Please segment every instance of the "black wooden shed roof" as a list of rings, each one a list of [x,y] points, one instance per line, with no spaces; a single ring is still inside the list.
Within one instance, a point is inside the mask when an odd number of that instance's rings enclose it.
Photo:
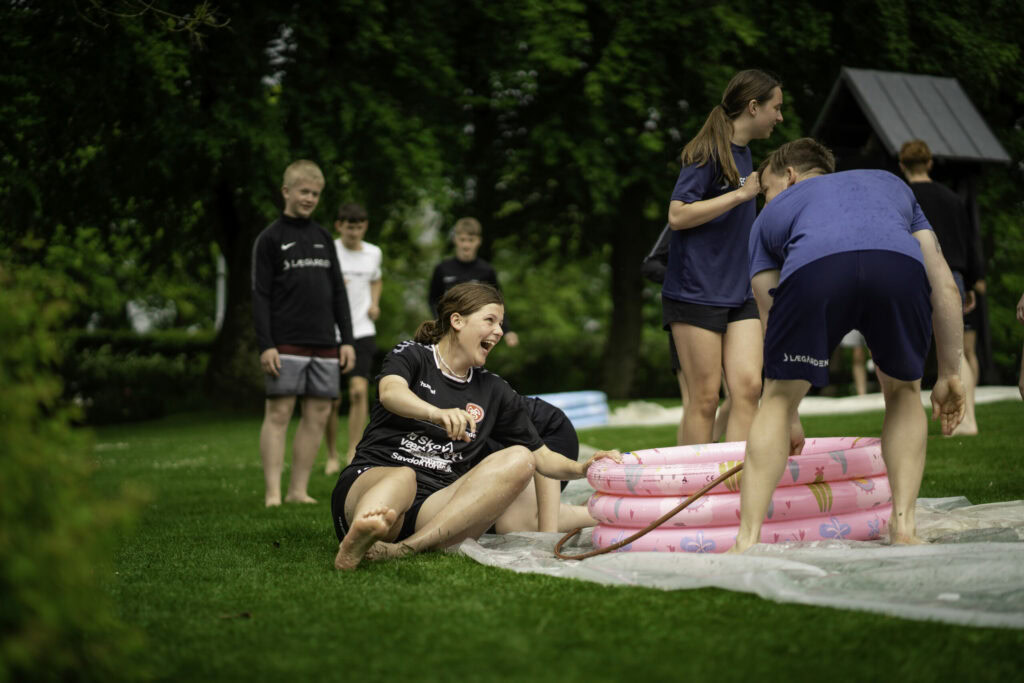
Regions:
[[[925,75],[858,69],[843,67],[835,84],[812,131],[812,136],[841,146],[859,147],[867,123],[890,156],[897,156],[902,143],[912,139],[922,139],[928,144],[934,158],[952,161],[1008,163],[1010,157],[986,124],[956,79]],[[860,112],[849,112],[851,104],[856,104]]]

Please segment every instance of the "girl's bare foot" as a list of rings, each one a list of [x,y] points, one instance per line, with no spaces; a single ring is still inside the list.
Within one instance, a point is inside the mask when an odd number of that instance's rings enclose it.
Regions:
[[[336,457],[332,459],[328,458],[325,469],[325,475],[331,475],[336,474],[341,471],[340,460]]]
[[[307,494],[288,494],[285,499],[285,502],[294,503],[313,504],[317,502],[315,499],[311,497]]]
[[[371,546],[388,532],[397,518],[397,514],[393,509],[386,507],[381,507],[365,513],[353,522],[341,543],[334,564],[337,570],[352,570],[356,568]]]
[[[403,543],[389,543],[377,541],[367,551],[365,555],[366,558],[373,561],[399,558],[414,554],[415,550],[410,546]]]
[[[276,507],[281,505],[281,499],[279,494],[275,495],[265,495],[265,506],[269,508],[270,507]]]

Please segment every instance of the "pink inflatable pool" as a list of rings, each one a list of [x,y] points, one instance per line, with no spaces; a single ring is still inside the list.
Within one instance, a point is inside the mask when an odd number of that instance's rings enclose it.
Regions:
[[[891,493],[878,439],[841,437],[808,440],[801,456],[791,456],[773,497],[762,531],[761,542],[805,541],[829,539],[876,540],[885,532],[891,511]],[[588,503],[591,515],[600,522],[592,534],[595,547],[606,547],[626,538],[666,514],[692,494],[743,460],[745,442],[728,443],[644,450],[625,454],[621,464],[604,459],[594,462],[588,473],[588,480],[597,490]],[[651,532],[620,550],[680,552],[723,552],[733,546],[739,523],[741,471]]]

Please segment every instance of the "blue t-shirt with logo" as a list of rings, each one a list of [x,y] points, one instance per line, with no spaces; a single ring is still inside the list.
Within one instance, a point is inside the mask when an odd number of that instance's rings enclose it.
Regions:
[[[693,228],[673,231],[669,249],[668,264],[662,291],[663,296],[676,301],[733,308],[741,305],[752,296],[747,271],[748,260],[747,247],[750,230],[756,214],[755,200],[751,199],[704,224]],[[681,169],[671,199],[689,203],[711,199],[736,189],[728,184],[717,161],[713,159],[702,165],[688,165]],[[753,171],[750,148],[732,144],[732,153],[742,184]]]
[[[808,178],[784,190],[765,206],[754,223],[749,240],[749,277],[765,270],[781,269],[780,283],[802,266],[830,255],[861,250],[884,250],[904,254],[924,264],[920,247],[912,232],[932,229],[920,208],[910,188],[897,176],[883,170],[853,170]]]

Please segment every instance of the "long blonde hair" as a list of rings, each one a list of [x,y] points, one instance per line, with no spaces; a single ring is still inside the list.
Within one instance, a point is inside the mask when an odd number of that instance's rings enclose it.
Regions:
[[[720,103],[713,108],[699,132],[684,148],[681,155],[681,161],[684,166],[694,164],[700,166],[713,159],[717,161],[724,177],[732,187],[740,186],[739,172],[732,155],[730,143],[733,131],[733,121],[741,115],[751,100],[763,103],[771,99],[774,89],[781,86],[781,82],[772,75],[757,69],[739,71],[728,83]]]
[[[504,306],[503,298],[500,292],[490,284],[475,282],[467,282],[455,285],[444,294],[438,304],[438,319],[421,322],[414,337],[416,342],[427,344],[435,344],[451,331],[451,316],[456,313],[466,317],[489,304],[498,304]]]

